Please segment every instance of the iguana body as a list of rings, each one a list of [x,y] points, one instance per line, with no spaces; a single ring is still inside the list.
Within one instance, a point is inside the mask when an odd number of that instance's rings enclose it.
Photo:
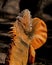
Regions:
[[[25,12],[24,15],[20,17],[17,17],[17,19],[13,25],[12,30],[13,33],[12,34],[13,34],[13,39],[12,40],[14,41],[11,43],[11,49],[9,50],[9,59],[8,62],[9,62],[9,65],[27,65],[27,61],[28,61],[28,51],[30,51],[30,57],[29,57],[29,61],[31,63],[31,62],[34,62],[34,59],[32,59],[31,57],[35,58],[35,52],[34,51],[35,49],[37,49],[40,47],[46,42],[46,39],[47,39],[47,28],[44,22],[40,19],[39,18],[35,18],[30,20],[29,17],[32,17],[30,16],[28,17],[29,14],[29,11],[27,10],[26,11],[24,9]],[[28,23],[31,21],[31,24]],[[30,25],[32,25],[32,28],[30,28],[31,26]],[[25,33],[25,30],[27,33]],[[28,11],[27,13],[26,11]],[[26,24],[24,25],[24,23]],[[25,26],[27,26],[26,28]],[[30,50],[29,50],[30,47]],[[31,34],[29,35],[29,34]],[[28,14],[27,14],[28,13]],[[27,14],[27,15],[26,14]],[[28,19],[28,20],[27,20]],[[29,29],[28,28],[29,28]]]

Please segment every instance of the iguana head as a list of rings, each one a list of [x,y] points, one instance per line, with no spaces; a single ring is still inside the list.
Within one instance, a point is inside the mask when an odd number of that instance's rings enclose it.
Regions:
[[[23,10],[17,18],[22,26],[26,32],[31,32],[32,30],[32,21],[31,17],[30,12],[28,9],[24,9],[26,10]]]

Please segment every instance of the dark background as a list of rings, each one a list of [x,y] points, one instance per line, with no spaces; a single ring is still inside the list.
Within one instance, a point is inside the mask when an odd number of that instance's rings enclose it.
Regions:
[[[37,53],[36,58],[36,65],[44,65],[42,64],[47,65],[52,65],[52,0],[21,0],[20,3],[20,11],[21,11],[27,8],[28,9],[32,12],[31,13],[32,17],[38,17],[44,20],[47,26],[48,32],[48,37],[46,43],[47,44],[45,44],[40,48],[37,50],[36,51],[36,55]],[[0,53],[0,57],[1,55],[0,60],[1,60],[0,63],[1,64],[3,64],[1,65],[5,64],[5,60],[8,47],[8,45],[4,44],[2,45],[0,42],[0,50],[1,48]],[[1,39],[1,35],[0,37]],[[3,39],[4,39],[4,38],[3,37]],[[1,57],[2,57],[3,58],[1,58]]]

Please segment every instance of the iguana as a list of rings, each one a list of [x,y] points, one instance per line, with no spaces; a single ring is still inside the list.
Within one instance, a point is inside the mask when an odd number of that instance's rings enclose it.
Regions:
[[[11,24],[11,23],[9,24],[13,26],[10,27],[11,31],[7,32],[11,34],[11,36],[9,35],[12,39],[11,38],[12,42],[10,44],[9,54],[7,55],[9,55],[7,59],[6,58],[6,63],[9,65],[27,65],[28,59],[28,54],[29,56],[29,61],[30,65],[32,63],[34,63],[35,53],[36,55],[35,50],[39,48],[46,42],[47,36],[47,27],[45,23],[43,23],[45,22],[40,19],[36,17],[37,18],[32,18],[29,10],[27,9],[26,9],[20,13],[19,16],[16,17],[16,21]]]

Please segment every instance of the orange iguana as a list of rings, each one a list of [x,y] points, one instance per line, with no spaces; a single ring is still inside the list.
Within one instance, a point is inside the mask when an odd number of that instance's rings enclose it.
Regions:
[[[13,25],[13,27],[11,27],[12,31],[11,31],[13,35],[13,42],[11,44],[11,49],[9,51],[9,61],[8,59],[9,65],[27,65],[28,59],[28,51],[30,53],[29,60],[30,63],[33,63],[34,62],[35,54],[35,50],[39,48],[46,42],[47,36],[47,28],[45,23],[43,23],[45,22],[40,19],[36,17],[37,18],[31,18],[30,11],[26,9],[25,10],[21,12],[21,14],[15,19],[17,19]]]

